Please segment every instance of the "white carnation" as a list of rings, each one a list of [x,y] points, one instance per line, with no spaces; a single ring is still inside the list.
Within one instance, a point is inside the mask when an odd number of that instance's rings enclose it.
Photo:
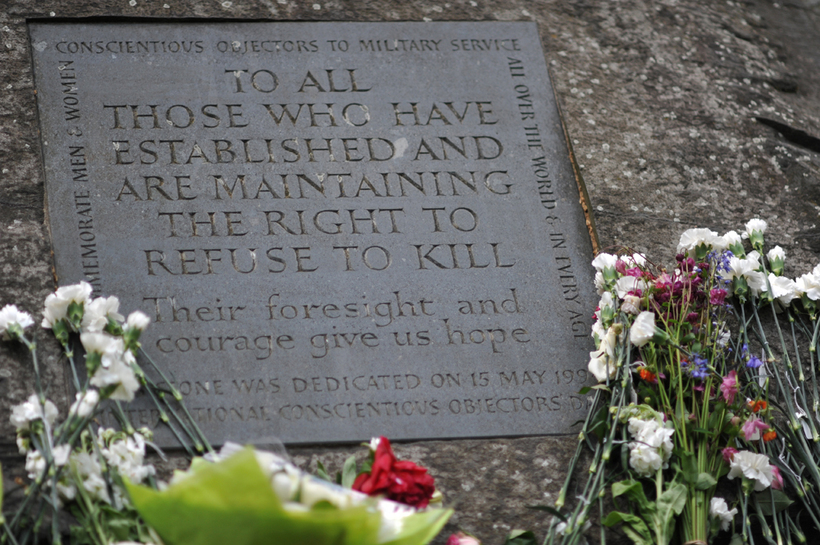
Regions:
[[[723,235],[723,240],[726,247],[728,247],[742,242],[742,238],[740,234],[733,230],[732,230]]]
[[[760,491],[769,487],[774,479],[774,474],[773,469],[769,462],[769,458],[764,454],[758,454],[748,451],[741,451],[735,453],[730,464],[730,470],[728,476],[729,480],[739,477],[743,477],[755,482],[754,491]]]
[[[737,507],[729,510],[726,502],[723,498],[713,497],[710,503],[710,516],[720,520],[721,529],[724,531],[728,530],[731,523],[734,517],[738,512]]]
[[[743,238],[747,238],[751,236],[755,231],[759,231],[760,235],[764,234],[767,228],[767,222],[759,218],[755,218],[748,221],[745,226],[745,230]]]
[[[126,324],[128,328],[137,329],[142,331],[146,329],[150,322],[150,318],[145,314],[139,311],[135,311],[128,315]]]
[[[101,389],[116,385],[116,387],[108,397],[113,400],[132,401],[136,392],[139,388],[139,382],[130,364],[130,359],[133,358],[130,352],[126,352],[123,357],[111,360],[108,366],[100,366],[91,378],[89,382],[94,386]]]
[[[75,395],[75,401],[71,406],[69,410],[69,414],[84,418],[92,414],[99,400],[99,393],[95,389],[90,389],[85,392],[86,393],[80,392]]]
[[[56,322],[65,318],[69,305],[73,302],[84,305],[90,296],[93,290],[90,284],[83,281],[78,284],[61,287],[47,297],[45,301],[44,315],[44,319],[41,325],[45,328],[51,329]]]
[[[800,296],[797,283],[789,278],[782,276],[776,276],[772,273],[769,273],[768,280],[771,287],[771,292],[772,298],[784,306],[788,306],[792,300]],[[766,292],[767,291],[764,285],[762,292]]]
[[[12,413],[10,417],[11,423],[15,426],[18,431],[30,429],[30,423],[37,420],[44,420],[52,427],[58,415],[57,406],[47,399],[42,406],[36,393],[32,394],[26,402],[12,407]]]
[[[721,237],[715,232],[705,228],[695,228],[684,231],[681,235],[677,251],[682,253],[684,250],[691,251],[702,244],[711,247],[717,251],[721,251],[726,248],[726,243],[723,237]]]
[[[820,278],[812,273],[807,273],[796,279],[796,289],[798,296],[805,294],[810,300],[817,301],[820,297]]]
[[[778,259],[784,262],[785,258],[785,250],[778,245],[768,251],[767,258],[771,261]]]
[[[85,305],[82,323],[82,330],[90,332],[101,332],[108,323],[110,318],[116,321],[120,322],[124,319],[122,315],[118,313],[120,303],[118,298],[114,296],[96,298]]]
[[[7,305],[0,310],[0,337],[4,340],[10,340],[11,338],[8,332],[10,327],[15,324],[19,326],[21,329],[25,329],[31,326],[34,322],[32,316],[26,312],[20,311],[16,305]]]

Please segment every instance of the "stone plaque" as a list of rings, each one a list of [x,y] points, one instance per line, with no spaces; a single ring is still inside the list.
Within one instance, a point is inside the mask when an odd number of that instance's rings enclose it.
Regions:
[[[362,441],[379,434],[409,439],[569,433],[588,408],[588,400],[577,392],[585,384],[595,295],[590,264],[591,245],[536,26],[530,23],[74,23],[30,24],[56,271],[61,285],[86,280],[101,294],[119,295],[124,312],[142,308],[154,322],[142,339],[145,350],[169,370],[198,423],[213,441],[311,443]],[[136,425],[155,425],[156,414],[143,399],[130,412]],[[160,429],[157,442],[168,446],[175,441]]]

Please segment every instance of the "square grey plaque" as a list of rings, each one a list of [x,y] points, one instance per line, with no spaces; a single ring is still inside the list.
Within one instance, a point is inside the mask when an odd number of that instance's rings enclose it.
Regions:
[[[408,439],[569,433],[589,404],[577,391],[586,383],[592,309],[596,298],[592,281],[590,240],[535,23],[33,23],[30,24],[47,183],[48,214],[60,284],[88,280],[99,294],[118,294],[126,311],[141,309],[153,318],[142,346],[169,370],[195,417],[212,441],[311,443],[360,441],[379,434]],[[130,410],[136,425],[157,425],[145,399]],[[173,445],[171,435],[158,428],[158,443]]]

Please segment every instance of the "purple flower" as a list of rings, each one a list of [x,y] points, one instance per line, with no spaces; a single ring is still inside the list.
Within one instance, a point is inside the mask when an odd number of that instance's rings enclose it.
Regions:
[[[762,360],[753,355],[751,355],[746,365],[748,368],[752,368],[755,369],[761,367],[763,364]]]
[[[727,290],[723,289],[712,289],[710,292],[710,304],[717,306],[725,304],[725,298],[727,294]]]
[[[732,460],[734,456],[738,451],[738,450],[732,447],[726,447],[720,452],[722,452],[722,456],[725,462],[730,463]]]

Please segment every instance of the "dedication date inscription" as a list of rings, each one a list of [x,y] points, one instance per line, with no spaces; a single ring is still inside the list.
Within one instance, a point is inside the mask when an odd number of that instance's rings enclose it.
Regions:
[[[35,23],[30,25],[42,131],[49,213],[57,274],[62,284],[86,280],[101,294],[120,295],[125,310],[141,309],[153,319],[142,343],[146,351],[163,363],[202,428],[215,441],[310,443],[360,441],[378,433],[404,439],[567,433],[588,408],[588,399],[576,392],[585,384],[594,293],[590,273],[591,245],[535,25],[527,23],[233,23],[201,24]],[[157,426],[157,414],[137,400],[130,414],[140,425]],[[174,443],[158,427],[158,443]]]

